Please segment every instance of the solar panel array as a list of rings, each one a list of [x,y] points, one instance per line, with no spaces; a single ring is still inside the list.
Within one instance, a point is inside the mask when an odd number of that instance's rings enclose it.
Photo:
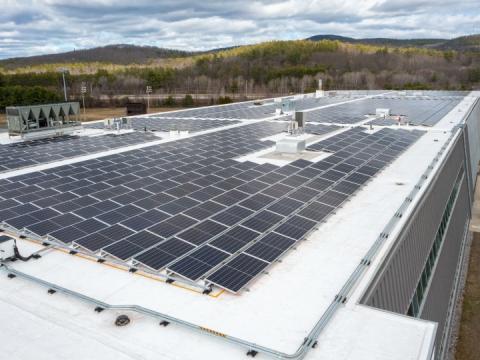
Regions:
[[[211,120],[207,119],[203,120],[189,119],[180,119],[158,118],[150,117],[148,118],[137,118],[133,119],[132,124],[133,129],[138,130],[143,130],[146,128],[147,130],[164,131],[169,131],[174,130],[196,132],[214,128],[232,125],[241,122],[232,120]]]
[[[0,221],[9,228],[47,238],[155,271],[166,271],[169,276],[212,284],[237,293],[311,232],[369,180],[401,154],[422,135],[422,131],[384,128],[374,133],[367,133],[364,128],[355,127],[309,146],[308,150],[332,152],[330,156],[318,162],[297,160],[285,166],[235,161],[238,157],[273,146],[274,142],[259,140],[286,130],[285,122],[260,122],[192,137],[0,180]],[[444,96],[435,97],[378,97],[307,112],[306,133],[322,135],[338,130],[340,126],[322,123],[351,124],[363,120],[377,108],[390,108],[393,114],[407,115],[412,123],[432,126],[459,102],[461,98]],[[120,135],[108,135],[97,137],[65,137],[0,146],[0,171],[52,161],[159,139],[150,133],[142,131]],[[133,128],[161,131],[176,130],[198,131],[238,123],[235,119],[258,119],[273,115],[276,105],[271,101],[255,107],[252,102],[217,107],[194,109],[133,119]],[[298,99],[296,106],[299,110],[345,100],[345,98]]]
[[[369,125],[383,126],[387,126],[398,125],[399,124],[398,120],[395,119],[390,117],[387,117],[383,118],[379,118],[372,120],[367,123]]]
[[[407,90],[403,92],[405,92],[407,96],[414,96],[419,97],[423,96],[428,97],[450,97],[454,96],[461,97],[467,96],[469,93],[469,91],[455,91],[447,90],[449,91],[439,90],[423,90],[419,91],[415,90]],[[421,95],[417,94],[421,93]]]
[[[253,102],[244,102],[242,103],[238,103],[221,106],[206,107],[183,110],[173,113],[157,114],[152,116],[159,117],[193,119],[197,118],[210,119],[257,119],[266,118],[274,115],[276,106],[273,102],[269,102],[262,105],[254,105]]]
[[[312,150],[322,150],[335,152],[332,156],[316,163],[300,160],[282,168],[277,171],[290,176],[276,183],[272,186],[293,186],[289,189],[283,189],[275,196],[277,200],[270,202],[263,201],[264,208],[257,208],[257,213],[251,215],[240,223],[239,228],[257,232],[236,248],[231,248],[231,237],[228,232],[216,237],[195,250],[186,257],[169,266],[170,270],[188,278],[206,276],[206,281],[233,292],[238,292],[254,278],[280,257],[290,248],[294,246],[328,216],[333,213],[339,206],[372,177],[388,165],[424,133],[417,131],[384,129],[373,134],[366,134],[359,128],[354,128],[311,146]],[[219,249],[232,256],[225,261],[218,256],[205,257],[206,253],[215,253],[214,249]],[[198,261],[209,264],[212,271],[205,265],[206,274],[196,270]]]
[[[440,120],[460,102],[461,97],[400,97],[377,97],[338,105],[338,106],[321,109],[306,112],[306,120],[312,122],[353,124],[366,119],[366,115],[375,115],[376,108],[389,108],[392,115],[403,115],[407,116],[410,123],[416,125],[433,126]],[[374,122],[372,123],[381,125],[385,122]]]
[[[11,228],[81,247],[89,251],[109,256],[157,271],[165,269],[169,274],[194,281],[201,279],[236,293],[313,229],[361,186],[402,152],[420,136],[420,132],[386,129],[369,135],[357,127],[311,146],[311,150],[335,151],[334,155],[316,163],[300,159],[284,167],[232,160],[237,157],[272,146],[273,142],[259,139],[285,130],[282,123],[262,122],[112,155],[6,179],[0,181],[0,220]],[[322,125],[324,132],[338,128]]]
[[[220,107],[213,107],[199,108],[184,110],[173,113],[158,114],[154,117],[191,118],[216,119],[234,119],[238,120],[253,119],[260,119],[275,116],[275,109],[281,105],[270,100],[262,105],[256,105],[252,102],[248,102],[232,104]],[[337,96],[335,97],[325,97],[315,98],[311,97],[296,99],[293,97],[290,99],[294,104],[296,110],[303,110],[331,104],[349,99],[349,96]]]
[[[355,98],[348,95],[338,95],[340,96],[331,97],[327,96],[315,98],[306,98],[299,100],[295,100],[295,110],[300,111],[327,105],[333,104],[344,101],[349,101]]]
[[[207,119],[203,120],[197,119],[168,118],[164,117],[156,117],[150,116],[148,117],[144,117],[132,118],[131,123],[131,128],[141,131],[145,130],[150,131],[169,131],[173,130],[195,132],[202,131],[210,129],[239,123],[239,121],[229,120],[211,120]],[[84,124],[84,127],[89,128],[104,129],[104,122],[97,123]]]
[[[94,137],[84,136],[64,136],[26,141],[4,145],[0,145],[0,171],[6,171],[65,159],[127,146],[157,140],[159,138],[150,133],[125,133],[116,135],[112,134]]]
[[[271,167],[237,163],[232,158],[272,146],[273,142],[258,139],[283,131],[285,125],[274,123],[262,123],[245,126],[140,149],[53,168],[6,179],[0,181],[0,220],[19,230],[26,230],[39,236],[48,235],[67,244],[73,241],[93,252],[106,245],[105,238],[111,243],[127,235],[172,217],[183,210],[201,204],[206,194],[223,193],[235,186],[245,185],[245,190],[249,190],[248,180],[253,174],[257,175]],[[241,172],[240,178],[228,179]]]
[[[305,134],[306,133],[317,135],[323,135],[332,131],[340,129],[341,127],[333,125],[316,124],[307,122],[304,127]]]
[[[353,124],[366,119],[366,115],[365,102],[368,100],[363,100],[358,102],[342,104],[332,107],[325,108],[309,111],[304,113],[304,117],[307,122],[320,122],[324,123],[347,124]]]
[[[393,98],[389,98],[373,99],[376,101],[380,101],[382,102],[381,106],[383,107],[392,109],[391,113],[395,115],[403,115],[407,116],[407,121],[414,125],[431,126],[435,125],[439,121],[447,114],[461,101],[462,97],[454,96],[445,96],[441,97],[427,97],[403,98],[399,97]]]

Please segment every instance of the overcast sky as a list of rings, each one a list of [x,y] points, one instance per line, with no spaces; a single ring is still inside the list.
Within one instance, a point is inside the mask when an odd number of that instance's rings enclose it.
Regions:
[[[279,39],[299,39],[318,34],[332,34],[355,37],[380,37],[413,38],[425,37],[448,38],[480,32],[480,11],[479,0],[329,0],[318,1],[312,0],[261,0],[257,1],[239,0],[33,0],[0,0],[0,58],[34,55],[67,51],[75,49],[122,43],[149,45],[187,50],[202,50]]]

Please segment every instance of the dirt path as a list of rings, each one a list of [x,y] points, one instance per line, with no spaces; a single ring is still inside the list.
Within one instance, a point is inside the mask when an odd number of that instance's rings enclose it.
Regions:
[[[456,348],[455,360],[480,360],[480,233],[474,233],[470,254],[469,266],[465,288],[459,336]]]
[[[455,360],[480,360],[480,177],[477,177],[472,214],[472,218],[470,224],[470,229],[473,233],[473,239],[471,244],[468,271],[464,290],[462,310],[459,333],[456,346]]]

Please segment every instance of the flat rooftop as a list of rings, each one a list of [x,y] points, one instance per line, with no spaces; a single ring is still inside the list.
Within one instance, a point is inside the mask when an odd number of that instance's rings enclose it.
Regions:
[[[106,128],[103,122],[85,124],[83,130],[65,137],[22,142],[1,133],[0,192],[0,221],[5,232],[16,238],[22,256],[38,252],[41,258],[8,263],[4,271],[17,277],[0,276],[0,322],[10,344],[31,344],[15,357],[25,359],[32,356],[82,359],[87,357],[196,359],[201,358],[239,358],[258,353],[258,357],[306,356],[312,359],[430,359],[437,324],[375,309],[359,304],[362,295],[404,223],[401,218],[360,276],[353,278],[364,258],[430,165],[435,172],[464,119],[479,97],[479,93],[378,91],[374,92],[339,92],[320,97],[311,94],[279,99],[268,99],[259,104],[248,102],[132,117],[124,127]],[[294,137],[306,141],[306,150],[296,155],[275,153],[275,142],[284,137],[292,114],[275,111],[288,101],[305,114],[305,132]],[[113,325],[117,315],[127,314],[132,322],[123,328]],[[426,179],[406,213],[412,209],[431,180]],[[390,109],[386,117],[376,109]]]

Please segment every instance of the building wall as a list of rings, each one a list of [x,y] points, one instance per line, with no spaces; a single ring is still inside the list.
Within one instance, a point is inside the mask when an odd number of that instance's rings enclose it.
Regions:
[[[437,349],[441,347],[440,340],[442,339],[443,329],[446,319],[462,242],[463,242],[465,225],[470,216],[469,186],[466,179],[472,175],[468,173],[470,166],[465,159],[470,155],[464,137],[462,133],[456,139],[454,144],[429,188],[424,194],[420,202],[409,218],[403,230],[365,294],[361,302],[367,305],[402,314],[411,313],[411,305],[425,269],[435,241],[447,208],[447,203],[452,204],[452,195],[455,201],[449,216],[449,220],[443,233],[441,246],[435,256],[435,264],[429,277],[423,299],[423,308],[419,309],[417,314],[422,318],[438,322]]]
[[[399,313],[406,313],[410,304],[413,294],[433,243],[447,201],[456,179],[464,158],[463,139],[459,137],[454,147],[451,151],[448,158],[444,163],[440,172],[438,172],[434,183],[424,195],[422,200],[413,213],[399,238],[376,275],[365,295],[363,302],[368,305]]]
[[[473,191],[476,180],[477,169],[480,159],[480,101],[477,99],[476,103],[466,120],[466,135],[468,139],[468,146],[469,160],[471,171],[470,177],[472,185],[473,185],[471,190]]]
[[[442,337],[446,330],[445,326],[449,317],[452,303],[454,300],[454,290],[456,272],[457,268],[460,264],[460,257],[463,240],[467,234],[469,214],[468,204],[469,200],[467,182],[467,178],[465,175],[462,183],[444,240],[426,297],[423,309],[419,318],[438,322],[438,328],[436,336],[437,351],[440,351],[442,346]]]

